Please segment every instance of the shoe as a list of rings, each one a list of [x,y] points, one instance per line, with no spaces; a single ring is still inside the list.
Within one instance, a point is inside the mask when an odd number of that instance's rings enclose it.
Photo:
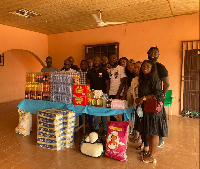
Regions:
[[[160,141],[157,147],[160,148],[163,144],[164,146],[164,141],[162,139],[161,143]]]
[[[104,130],[102,134],[102,136],[107,136],[107,131]]]

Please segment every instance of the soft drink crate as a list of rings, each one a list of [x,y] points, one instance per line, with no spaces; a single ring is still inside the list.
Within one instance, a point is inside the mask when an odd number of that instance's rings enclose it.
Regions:
[[[73,104],[76,105],[87,105],[87,95],[80,95],[76,96],[78,95],[73,95]]]
[[[90,89],[90,85],[73,85],[73,95],[79,96],[82,95],[84,96],[87,95],[87,94]]]

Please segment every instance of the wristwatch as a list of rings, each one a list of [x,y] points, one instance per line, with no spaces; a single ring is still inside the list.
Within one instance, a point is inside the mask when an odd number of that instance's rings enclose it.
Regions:
[[[143,101],[146,101],[147,100],[145,96],[143,97]]]

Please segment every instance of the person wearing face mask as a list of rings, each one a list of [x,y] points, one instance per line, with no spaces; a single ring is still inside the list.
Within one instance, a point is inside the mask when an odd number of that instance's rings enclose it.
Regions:
[[[160,63],[157,61],[159,57],[160,53],[159,54],[159,49],[157,47],[156,45],[156,47],[152,47],[148,50],[147,55],[148,53],[148,59],[154,62],[157,68],[158,77],[159,77],[162,82],[163,86],[162,87],[164,97],[165,95],[165,94],[169,88],[170,84],[169,81],[169,77],[168,72],[164,65]],[[162,146],[164,143],[163,139],[160,136],[159,141],[158,148]],[[164,110],[164,117],[166,120],[167,121],[165,108]]]

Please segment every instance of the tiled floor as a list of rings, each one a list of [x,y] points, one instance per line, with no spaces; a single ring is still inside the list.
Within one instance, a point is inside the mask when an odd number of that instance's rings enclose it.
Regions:
[[[23,137],[22,135],[16,134],[14,130],[18,123],[18,115],[16,107],[21,100],[10,102],[0,104],[1,109],[0,114],[0,169],[11,169],[9,168],[19,169],[65,169],[88,169],[92,168],[99,169],[107,168],[116,169],[131,169],[135,168],[142,169],[151,169],[149,168],[158,169],[199,169],[199,120],[197,119],[186,118],[174,116],[172,118],[168,123],[169,129],[169,137],[164,139],[165,143],[163,147],[159,148],[157,152],[157,164],[147,164],[143,163],[138,160],[139,152],[135,150],[138,145],[130,141],[128,144],[127,154],[128,158],[128,162],[122,162],[107,158],[108,157],[97,158],[93,158],[82,155],[79,151],[78,143],[84,135],[80,129],[75,135],[75,148],[68,149],[60,151],[54,151],[42,148],[36,146],[36,115],[33,115],[33,130],[30,136]]]

